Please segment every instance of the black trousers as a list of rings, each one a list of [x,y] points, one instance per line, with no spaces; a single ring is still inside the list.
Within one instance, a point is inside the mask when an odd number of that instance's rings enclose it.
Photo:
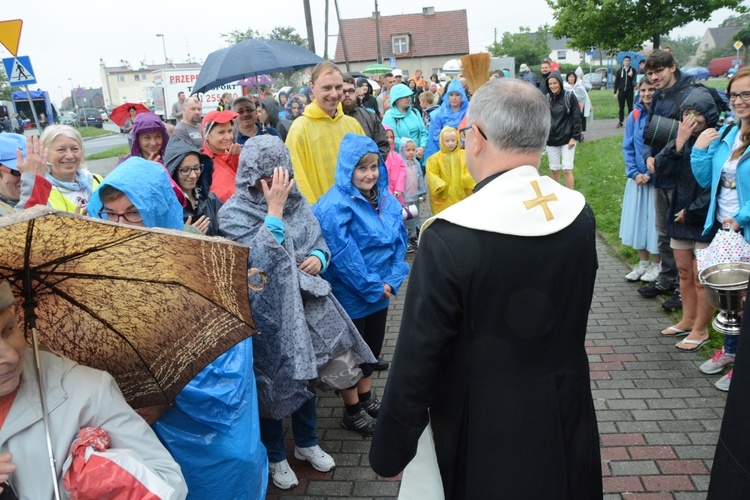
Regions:
[[[364,340],[370,348],[376,359],[380,356],[384,339],[388,309],[388,307],[362,318],[352,319],[352,321]],[[369,377],[373,371],[372,365],[368,363],[360,364],[364,377]]]
[[[617,96],[618,96],[619,110],[619,124],[623,124],[625,117],[624,111],[625,103],[627,102],[628,111],[628,115],[632,112],[633,106],[634,95],[634,91],[632,90],[626,91],[619,90]]]

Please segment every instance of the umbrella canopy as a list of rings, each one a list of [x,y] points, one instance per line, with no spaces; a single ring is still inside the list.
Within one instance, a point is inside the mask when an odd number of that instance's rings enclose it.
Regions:
[[[380,75],[388,73],[394,70],[389,66],[382,64],[375,63],[367,66],[360,72],[364,74],[375,75]]]
[[[145,113],[149,113],[150,111],[147,107],[142,104],[138,103],[133,103],[127,102],[114,108],[113,109],[110,115],[110,120],[118,125],[118,126],[123,127],[128,117],[130,117],[129,110],[132,107],[136,107],[136,114]]]
[[[18,297],[23,297],[27,340],[35,320],[39,341],[54,350],[82,364],[107,371],[113,375],[127,400],[134,408],[171,403],[182,388],[207,365],[227,350],[255,332],[248,299],[248,248],[222,239],[204,237],[173,230],[136,228],[52,210],[46,207],[36,207],[0,219],[0,280],[7,278]]]
[[[256,77],[254,76],[243,79],[237,82],[237,85],[241,86],[245,86],[272,85],[276,83],[275,79],[268,75],[259,75]]]
[[[230,47],[213,52],[208,55],[193,89],[192,94],[200,93],[217,87],[223,84],[258,75],[289,71],[294,71],[316,65],[325,60],[304,48],[294,44],[277,40],[270,40],[253,38],[241,42]]]

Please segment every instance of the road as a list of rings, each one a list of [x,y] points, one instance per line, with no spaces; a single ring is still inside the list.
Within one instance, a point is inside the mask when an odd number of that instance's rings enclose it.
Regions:
[[[115,135],[111,135],[85,139],[84,143],[86,155],[88,155],[96,153],[119,146],[127,144],[127,138],[125,134],[120,134],[118,126],[111,122],[105,122],[104,129],[117,133]]]

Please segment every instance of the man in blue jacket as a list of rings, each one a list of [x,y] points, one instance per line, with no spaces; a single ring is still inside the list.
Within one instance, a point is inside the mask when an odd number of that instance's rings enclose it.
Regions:
[[[682,304],[679,290],[677,268],[666,230],[666,224],[674,183],[661,178],[655,174],[655,158],[661,148],[652,148],[651,139],[647,137],[649,124],[655,115],[679,120],[681,101],[693,90],[690,86],[693,77],[687,74],[683,75],[677,67],[674,57],[670,52],[656,50],[646,59],[645,72],[656,88],[645,128],[644,145],[644,155],[648,169],[654,176],[655,198],[655,223],[659,241],[659,250],[661,257],[661,271],[657,280],[638,289],[639,293],[646,298],[653,298],[659,295],[674,292],[661,306],[668,311],[682,309]]]

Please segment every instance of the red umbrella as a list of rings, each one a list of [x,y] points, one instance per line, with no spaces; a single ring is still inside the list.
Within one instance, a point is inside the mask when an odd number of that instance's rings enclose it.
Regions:
[[[142,104],[138,103],[133,103],[127,102],[119,106],[115,107],[110,115],[110,120],[118,125],[118,126],[123,127],[126,121],[130,116],[129,109],[134,106],[137,114],[144,113],[149,113],[150,111],[147,107]]]

